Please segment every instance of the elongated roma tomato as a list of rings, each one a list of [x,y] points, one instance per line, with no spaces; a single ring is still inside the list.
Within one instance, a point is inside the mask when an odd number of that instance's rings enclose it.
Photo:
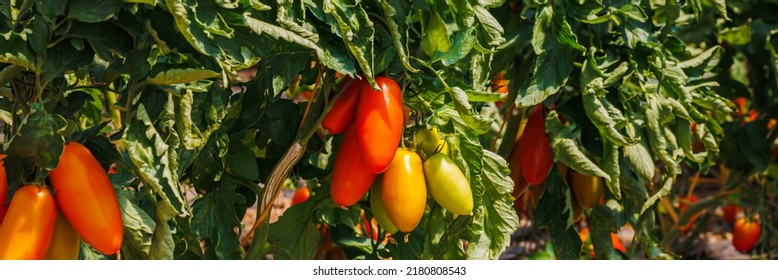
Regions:
[[[604,194],[604,190],[602,178],[594,176],[589,176],[573,171],[570,174],[571,187],[575,193],[577,200],[582,207],[589,209],[595,207]]]
[[[381,193],[381,187],[382,177],[378,177],[373,184],[370,190],[370,206],[374,217],[380,227],[384,229],[384,231],[390,234],[394,234],[398,231],[397,227],[393,224],[386,211]]]
[[[368,191],[376,176],[369,168],[364,161],[357,143],[357,132],[356,128],[353,124],[346,133],[341,143],[335,159],[331,181],[331,195],[335,203],[343,207],[348,207],[353,205],[363,198]]]
[[[759,222],[755,220],[750,220],[744,217],[740,217],[742,218],[737,219],[735,223],[733,228],[732,243],[735,248],[740,251],[745,252],[750,251],[754,246],[758,240],[761,232],[761,226]]]
[[[58,211],[51,240],[44,259],[49,260],[77,260],[80,252],[80,248],[81,240],[79,235],[61,211]]]
[[[6,204],[8,188],[7,187],[7,178],[5,170],[4,165],[5,154],[0,154],[0,224],[2,224],[5,215],[8,207]]]
[[[519,153],[521,157],[521,167],[522,175],[528,184],[533,185],[539,184],[545,180],[551,168],[553,161],[549,140],[545,132],[545,123],[542,108],[542,104],[538,104],[532,111],[530,115],[521,139],[521,143]]]
[[[49,246],[54,228],[57,213],[56,202],[48,189],[44,186],[26,185],[18,189],[14,194],[8,209],[7,216],[0,228],[0,260],[34,260],[43,258]]]
[[[358,146],[365,162],[374,173],[384,172],[392,161],[401,139],[403,130],[403,123],[402,94],[399,85],[389,77],[376,77],[375,80],[381,91],[374,90],[369,86],[363,86],[357,109],[356,122]]]
[[[421,158],[415,153],[411,151],[403,149],[397,149],[394,157],[389,167],[383,175],[382,184],[382,197],[386,211],[391,220],[398,230],[404,232],[411,232],[418,224],[423,216],[426,205],[427,190]]]
[[[123,231],[122,218],[116,194],[106,172],[86,147],[76,142],[71,142],[65,145],[57,167],[50,172],[49,177],[56,194],[57,205],[85,242],[101,253],[108,255],[114,255],[120,248],[123,241]]]
[[[473,197],[469,182],[457,165],[448,155],[441,153],[435,153],[424,162],[423,167],[429,193],[437,202],[447,210],[458,215],[470,215],[473,209]]]
[[[345,132],[354,121],[355,119],[360,92],[363,86],[369,85],[365,79],[357,79],[353,80],[347,77],[341,83],[341,87],[347,86],[335,102],[332,108],[330,109],[322,122],[322,126],[329,134],[341,134]]]

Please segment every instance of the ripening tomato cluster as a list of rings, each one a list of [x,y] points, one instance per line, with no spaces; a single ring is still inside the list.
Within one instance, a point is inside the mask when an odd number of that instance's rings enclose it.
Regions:
[[[412,231],[418,225],[425,211],[428,191],[441,206],[456,214],[465,215],[472,212],[473,204],[472,193],[468,181],[450,157],[441,151],[447,144],[437,136],[437,130],[424,130],[417,136],[417,144],[427,157],[423,163],[419,154],[409,149],[399,148],[405,126],[401,88],[392,78],[378,76],[375,80],[379,90],[375,90],[365,79],[344,79],[342,93],[321,124],[331,134],[345,133],[334,163],[331,185],[331,195],[335,203],[342,207],[354,205],[370,192],[371,208],[378,224],[389,233]]]
[[[542,104],[533,107],[524,129],[517,137],[509,157],[509,164],[510,176],[514,182],[513,195],[516,199],[513,207],[521,210],[526,214],[532,215],[540,196],[545,189],[544,182],[554,164],[550,143],[545,131],[545,119]],[[568,171],[568,167],[561,162],[557,162],[556,166],[562,179],[566,180],[571,188],[573,215],[576,222],[583,218],[583,210],[593,208],[604,198],[604,183],[602,178],[594,176],[589,176],[573,171]]]
[[[78,259],[81,239],[98,251],[107,255],[115,254],[120,248],[123,240],[123,230],[121,214],[115,192],[107,175],[88,149],[79,143],[71,142],[66,144],[57,167],[50,172],[49,177],[53,190],[53,194],[47,186],[33,184],[22,186],[14,193],[9,205],[0,207],[0,259],[30,260],[35,259]],[[7,193],[7,182],[4,168],[0,168],[0,204],[5,204]]]
[[[582,252],[588,254],[592,258],[596,258],[595,255],[594,245],[593,244],[590,237],[590,231],[589,227],[585,227],[579,231],[579,237],[582,242]],[[622,254],[626,253],[626,247],[616,233],[610,232],[613,249],[622,253]]]

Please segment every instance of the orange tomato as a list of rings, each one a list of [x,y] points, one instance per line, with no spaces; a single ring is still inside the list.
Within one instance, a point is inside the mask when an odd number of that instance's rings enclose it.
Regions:
[[[0,154],[0,224],[2,224],[8,206],[6,204],[8,188],[7,187],[7,178],[5,170],[4,165],[5,154]]]
[[[27,185],[18,189],[14,194],[6,214],[6,218],[0,228],[0,260],[31,260],[43,258],[49,246],[54,228],[57,211],[56,203],[49,190],[45,186]]]
[[[355,125],[352,125],[345,134],[338,152],[335,159],[331,181],[331,195],[335,203],[343,207],[348,207],[357,203],[366,194],[377,175],[373,173],[364,161],[357,143],[357,130]]]
[[[732,102],[736,104],[738,110],[735,113],[736,116],[739,117],[744,115],[746,111],[747,107],[746,105],[747,99],[746,97],[739,97],[732,99]]]
[[[690,197],[683,196],[679,197],[680,202],[679,207],[679,211],[681,215],[687,211],[688,211],[689,207],[695,203],[697,202],[697,200],[696,196],[692,195],[688,196]],[[693,215],[689,221],[687,225],[682,225],[682,231],[685,235],[686,234],[690,232],[692,228],[692,226],[698,215]]]
[[[508,81],[504,78],[504,74],[500,71],[492,80],[492,84],[491,86],[492,90],[502,94],[507,94],[508,92]]]
[[[80,143],[71,142],[66,144],[57,167],[49,173],[49,177],[55,192],[55,197],[60,209],[85,242],[101,253],[108,255],[113,255],[121,248],[123,240],[123,228],[121,212],[114,189],[106,173],[88,149]]]
[[[295,205],[303,202],[307,200],[310,196],[310,191],[308,187],[301,187],[296,190],[292,200],[292,205]]]
[[[761,226],[759,222],[754,220],[750,220],[744,217],[738,219],[735,223],[733,230],[733,238],[732,243],[735,248],[740,251],[746,252],[751,250],[754,246],[758,240],[760,235],[761,230]]]
[[[419,223],[424,213],[426,206],[427,194],[427,190],[421,158],[415,153],[411,151],[403,149],[397,149],[394,157],[390,165],[383,176],[381,189],[383,203],[387,213],[393,224],[402,232],[411,232]]]
[[[570,173],[570,180],[572,189],[575,193],[575,195],[580,206],[588,209],[593,208],[604,195],[604,188],[602,178],[594,176],[588,176],[574,171]]]
[[[612,242],[614,249],[622,253],[626,253],[626,248],[619,237],[615,233],[611,233]]]
[[[402,94],[400,87],[395,81],[387,77],[376,77],[375,81],[380,91],[373,90],[370,86],[363,86],[357,109],[356,122],[358,146],[364,160],[373,173],[380,173],[385,171],[391,163],[401,139],[404,127],[403,123]]]

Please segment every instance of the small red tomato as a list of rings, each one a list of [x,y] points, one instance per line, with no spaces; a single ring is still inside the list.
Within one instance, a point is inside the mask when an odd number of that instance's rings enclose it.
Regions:
[[[758,240],[760,235],[761,229],[760,223],[754,220],[749,220],[744,217],[738,219],[735,223],[733,230],[733,238],[732,243],[735,248],[740,251],[745,252],[750,251],[754,246]]]
[[[732,98],[732,102],[736,104],[738,110],[735,113],[736,116],[739,117],[744,115],[746,111],[746,104],[747,98],[745,97],[738,97],[733,99]]]
[[[730,225],[734,223],[737,215],[739,211],[738,207],[734,205],[725,205],[727,206],[723,206],[723,219],[724,219],[726,223],[730,224]]]
[[[296,190],[292,200],[292,205],[295,205],[306,201],[310,196],[310,191],[308,187],[301,187]]]
[[[680,202],[679,205],[679,211],[681,215],[687,211],[690,207],[692,205],[697,202],[697,198],[693,194],[688,197],[683,196],[679,197]],[[691,231],[692,227],[692,226],[698,215],[693,215],[695,216],[692,216],[688,223],[688,224],[682,226],[682,231],[685,235],[686,234]]]

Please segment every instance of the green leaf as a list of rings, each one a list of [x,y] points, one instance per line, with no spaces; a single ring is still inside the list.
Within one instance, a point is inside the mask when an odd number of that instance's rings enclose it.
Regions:
[[[448,91],[454,101],[455,106],[460,115],[461,118],[464,123],[478,134],[485,134],[491,127],[492,119],[472,112],[472,107],[468,100],[468,96],[465,91],[458,87],[452,87]]]
[[[218,182],[213,182],[216,186],[213,190],[200,199],[196,200],[193,206],[192,229],[200,238],[206,242],[206,256],[213,256],[219,259],[227,260],[234,259],[239,259],[243,251],[240,245],[239,236],[235,233],[234,228],[240,226],[240,219],[236,213],[236,205],[244,204],[245,198],[236,192],[237,185],[234,181],[223,179]]]
[[[361,4],[354,5],[349,5],[340,0],[325,0],[323,4],[324,11],[335,20],[331,24],[336,34],[340,36],[344,41],[349,50],[354,56],[367,79],[371,84],[375,84],[374,77],[374,45],[373,43],[375,32],[372,22],[363,8]]]
[[[94,53],[90,50],[76,50],[71,44],[61,43],[47,49],[46,54],[47,59],[40,67],[45,76],[45,80],[47,83],[69,71],[73,71],[82,66],[86,65],[92,61],[94,57]]]
[[[577,38],[566,21],[564,14],[556,12],[551,6],[545,6],[537,13],[535,23],[533,27],[532,45],[537,56],[533,68],[533,76],[520,87],[517,105],[521,107],[528,107],[539,103],[558,91],[566,83],[573,68],[572,62],[576,53],[582,51],[583,47],[577,43]]]
[[[162,200],[158,202],[155,208],[156,212],[156,223],[151,240],[151,246],[149,254],[149,260],[171,260],[174,258],[173,254],[175,245],[170,227],[168,221],[172,220],[177,214],[178,212],[169,201]]]
[[[508,174],[507,162],[500,156],[488,150],[483,150],[483,170],[480,177],[470,177],[471,185],[476,186],[474,197],[477,206],[474,210],[473,222],[469,228],[467,254],[469,259],[497,259],[509,244],[511,235],[518,227],[518,217],[512,206],[514,198],[510,195],[513,190],[513,183]]]
[[[653,42],[657,39],[653,36],[650,31],[651,25],[646,22],[642,21],[638,21],[627,19],[625,19],[622,24],[621,27],[623,31],[621,32],[624,37],[626,42],[629,47],[635,49],[638,45],[638,43],[644,43]]]
[[[47,170],[52,170],[57,166],[65,143],[66,120],[60,116],[46,112],[41,103],[31,103],[31,113],[23,119],[17,130],[4,145],[3,153],[7,155],[3,161],[8,177],[9,194],[22,185],[28,183],[27,177],[33,173],[35,169],[41,168]],[[13,196],[9,195],[8,200]]]
[[[182,84],[205,79],[215,78],[220,76],[219,73],[210,70],[204,69],[186,68],[188,69],[170,69],[160,73],[152,77],[147,77],[147,83],[153,85],[167,85]]]
[[[18,33],[9,33],[7,34],[0,34],[0,63],[8,63],[20,66],[29,69],[35,69],[33,61],[35,61],[34,51],[29,46],[25,40]]]
[[[619,153],[618,146],[614,144],[607,141],[603,141],[604,148],[603,149],[602,167],[603,171],[609,174],[610,178],[606,179],[606,183],[611,194],[613,194],[616,199],[621,199],[620,183],[619,178],[620,178]]]
[[[206,192],[212,190],[216,182],[220,180],[225,168],[225,159],[228,149],[229,138],[224,129],[219,129],[210,137],[205,145],[192,164],[191,171],[190,171],[192,183],[199,192]]]
[[[652,98],[648,98],[646,107],[645,108],[645,112],[647,123],[646,127],[648,128],[647,133],[652,153],[656,156],[665,164],[672,174],[681,174],[680,164],[670,154],[667,150],[668,147],[666,138],[659,121],[660,117],[658,102],[655,97],[652,96]]]
[[[537,226],[547,228],[549,232],[556,256],[560,259],[579,259],[581,246],[582,246],[581,239],[573,226],[573,211],[571,201],[572,197],[570,188],[567,184],[564,179],[560,178],[557,168],[553,168],[546,180],[546,188],[538,203],[537,209],[534,220]]]
[[[229,172],[242,177],[249,180],[255,181],[259,181],[259,176],[257,163],[256,159],[252,150],[245,146],[244,149],[238,150],[233,153],[227,155],[226,161]]]
[[[99,23],[87,23],[75,22],[69,31],[69,35],[74,38],[80,38],[87,41],[95,53],[103,60],[113,62],[113,54],[121,58],[126,58],[129,54],[129,50],[132,49],[133,38],[126,32],[119,27],[113,24]]]
[[[136,112],[136,119],[128,124],[126,132],[119,142],[120,151],[130,154],[130,159],[137,174],[146,187],[152,188],[154,194],[159,197],[158,203],[168,203],[180,215],[188,216],[187,206],[179,185],[175,152],[165,141],[151,120],[145,106],[141,103]],[[160,218],[158,214],[158,223]]]
[[[639,130],[638,136],[641,141],[637,144],[629,146],[624,146],[623,149],[624,156],[628,162],[632,165],[636,172],[639,175],[646,180],[652,180],[654,177],[654,171],[655,169],[654,162],[649,151],[647,139],[644,135],[643,124],[643,120],[634,119],[635,122],[634,127]]]
[[[388,26],[388,30],[392,38],[392,44],[400,60],[400,61],[407,70],[414,73],[418,72],[419,70],[411,66],[409,61],[407,47],[404,46],[408,39],[403,36],[403,31],[408,29],[407,25],[405,21],[407,17],[407,13],[403,6],[404,2],[397,0],[389,0],[385,1],[380,1],[381,7],[384,14],[384,20]]]
[[[625,136],[616,129],[617,122],[610,114],[613,110],[608,111],[608,107],[615,109],[611,106],[606,107],[607,101],[606,99],[602,99],[592,93],[586,92],[582,96],[584,107],[586,114],[595,126],[597,126],[601,134],[614,143],[619,146],[627,146],[636,144],[638,140]]]
[[[257,124],[261,134],[268,136],[274,142],[283,147],[287,147],[291,146],[297,134],[297,130],[302,119],[302,116],[299,112],[299,108],[292,100],[286,99],[281,99],[269,105],[265,113]]]
[[[40,13],[49,17],[49,18],[53,18],[57,16],[65,15],[65,7],[67,2],[63,1],[55,1],[35,0],[35,7]]]
[[[433,10],[425,26],[425,33],[422,37],[421,46],[422,50],[429,56],[432,57],[438,52],[445,53],[450,49],[451,45],[446,27],[446,24],[438,13]]]
[[[598,259],[609,260],[615,260],[622,259],[618,252],[614,250],[611,233],[619,230],[615,220],[614,215],[608,207],[601,205],[597,205],[591,212],[589,217],[591,232],[590,230],[591,241],[593,245],[595,253]]]
[[[205,93],[195,93],[189,89],[185,91],[178,101],[179,108],[179,112],[176,116],[176,129],[180,135],[185,148],[189,150],[198,149],[205,145],[211,134],[219,128],[226,113],[226,94],[229,93],[218,87],[212,86],[209,92]]]
[[[116,14],[121,8],[123,4],[123,0],[97,0],[93,1],[85,0],[72,0],[68,2],[68,13],[67,17],[78,21],[94,23],[108,20]]]
[[[750,24],[745,24],[733,27],[720,30],[717,34],[719,41],[727,43],[734,46],[742,46],[746,45],[750,43],[752,30]]]
[[[615,10],[617,14],[623,16],[624,18],[634,20],[640,22],[645,22],[648,18],[648,17],[641,7],[634,4],[629,3],[622,6]]]
[[[439,60],[446,66],[450,66],[459,62],[467,56],[476,43],[476,38],[474,35],[475,28],[471,27],[466,29],[460,30],[454,33],[451,46],[448,51],[442,52],[436,52],[432,59],[435,61]]]
[[[272,244],[281,248],[285,248],[293,259],[311,259],[315,256],[317,243],[320,241],[320,235],[317,230],[314,212],[321,209],[334,208],[335,204],[332,200],[329,194],[329,187],[319,186],[314,194],[305,202],[297,205],[286,210],[283,216],[281,216],[277,222],[270,225],[270,232],[267,240]]]
[[[485,8],[481,6],[473,6],[475,15],[479,23],[478,27],[484,30],[487,35],[488,33],[489,39],[488,44],[493,47],[498,46],[502,44],[506,41],[502,35],[504,33],[504,29],[493,15]]]
[[[122,213],[122,222],[124,230],[124,239],[122,247],[122,254],[126,257],[128,250],[132,252],[131,254],[139,257],[139,259],[148,259],[151,246],[151,238],[156,225],[155,221],[141,208],[135,203],[133,194],[129,191],[122,190],[117,192],[117,197]]]
[[[610,180],[610,176],[606,173],[586,156],[572,137],[569,127],[566,127],[559,121],[557,112],[553,110],[546,115],[546,129],[550,136],[550,143],[555,161],[563,163],[574,170],[585,175],[602,177],[606,180]]]

